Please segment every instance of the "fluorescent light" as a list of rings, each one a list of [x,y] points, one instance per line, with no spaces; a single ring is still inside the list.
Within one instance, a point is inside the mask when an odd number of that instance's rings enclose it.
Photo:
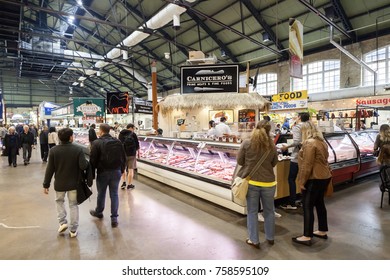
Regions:
[[[75,18],[75,16],[71,15],[69,16],[67,22],[68,20],[68,23],[72,24],[74,22]]]
[[[124,60],[127,60],[128,58],[128,51],[126,50],[122,50],[122,56]]]
[[[100,77],[101,76],[101,72],[99,71],[97,71],[96,74],[97,77]]]
[[[81,82],[80,85],[80,87],[84,87],[84,82]]]
[[[79,6],[83,6],[82,0],[78,0],[76,1]]]
[[[80,83],[76,82],[75,82],[72,84],[72,86],[76,86]]]

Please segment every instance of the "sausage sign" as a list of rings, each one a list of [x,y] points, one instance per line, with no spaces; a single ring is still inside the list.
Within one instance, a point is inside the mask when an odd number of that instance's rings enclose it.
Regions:
[[[282,110],[303,109],[308,107],[308,99],[307,90],[301,90],[303,91],[286,92],[277,94],[272,96],[272,104],[271,111]]]

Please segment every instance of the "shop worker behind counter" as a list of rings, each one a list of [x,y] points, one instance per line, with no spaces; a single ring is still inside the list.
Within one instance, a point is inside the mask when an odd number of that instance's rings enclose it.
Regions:
[[[86,170],[88,166],[88,162],[81,147],[73,144],[73,130],[69,128],[65,128],[58,131],[58,136],[60,141],[60,145],[57,145],[50,149],[48,165],[47,165],[43,183],[44,193],[48,195],[51,180],[54,174],[54,189],[56,193],[55,197],[56,204],[57,216],[59,223],[58,233],[62,233],[66,231],[68,227],[67,215],[64,202],[67,194],[70,213],[70,237],[76,237],[78,232],[79,212],[77,198],[77,190],[78,178],[81,178],[83,170]]]
[[[232,133],[230,128],[226,123],[226,117],[221,117],[220,119],[220,123],[217,124],[215,128],[215,135],[218,137],[226,136],[227,135],[231,135]]]
[[[97,204],[95,210],[90,210],[90,214],[95,217],[101,219],[103,218],[103,213],[105,206],[106,192],[108,186],[111,202],[111,223],[112,227],[118,227],[118,215],[119,203],[118,190],[121,177],[125,170],[126,158],[125,150],[121,141],[113,137],[109,134],[110,130],[110,126],[107,124],[100,124],[99,129],[100,137],[91,143],[90,163],[92,167],[93,175],[97,169],[96,186],[97,184]]]
[[[288,178],[289,188],[290,193],[289,194],[289,200],[288,204],[281,205],[281,209],[292,210],[297,209],[296,200],[296,180],[298,173],[298,154],[302,144],[302,137],[301,128],[302,124],[310,120],[310,114],[307,112],[300,112],[298,116],[296,124],[292,129],[293,139],[293,143],[289,145],[285,145],[281,148],[284,152],[289,148],[293,148],[290,158],[291,157],[289,174]]]

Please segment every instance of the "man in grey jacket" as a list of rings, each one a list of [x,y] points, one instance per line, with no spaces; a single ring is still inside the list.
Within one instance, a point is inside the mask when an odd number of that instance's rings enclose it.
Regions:
[[[290,195],[289,193],[289,201],[287,204],[281,205],[281,208],[287,210],[293,210],[297,209],[296,200],[296,180],[298,173],[298,154],[302,144],[301,124],[310,120],[310,114],[307,112],[302,112],[298,114],[298,118],[295,125],[292,129],[293,139],[293,144],[283,146],[282,150],[286,150],[289,148],[293,148],[290,158],[291,159],[290,163],[290,167],[288,179]]]
[[[73,130],[69,128],[65,128],[58,131],[58,136],[61,143],[55,146],[50,150],[48,164],[47,166],[43,183],[44,193],[48,195],[51,180],[54,174],[55,181],[54,184],[54,188],[56,192],[56,207],[59,224],[58,234],[66,231],[68,227],[68,223],[66,217],[67,215],[64,203],[65,199],[65,195],[67,195],[69,204],[70,214],[70,237],[76,237],[78,233],[79,212],[77,198],[77,187],[82,175],[83,170],[87,169],[89,163],[86,159],[82,148],[72,144],[73,140]]]

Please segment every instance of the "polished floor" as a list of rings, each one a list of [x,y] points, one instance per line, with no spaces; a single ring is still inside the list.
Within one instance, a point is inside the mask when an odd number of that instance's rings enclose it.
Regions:
[[[48,195],[43,195],[42,182],[46,165],[39,160],[38,150],[34,150],[31,164],[27,166],[22,165],[20,156],[18,168],[9,167],[6,157],[0,157],[0,260],[71,260],[75,259],[94,260],[169,260],[254,259],[284,260],[323,259],[365,260],[390,259],[390,209],[386,193],[384,207],[380,209],[379,177],[375,175],[339,189],[327,202],[330,231],[328,240],[316,239],[311,247],[293,244],[290,238],[302,233],[302,215],[299,210],[287,212],[278,208],[283,217],[276,220],[276,234],[274,247],[262,242],[260,251],[245,244],[246,232],[246,217],[235,213],[163,185],[144,177],[139,176],[134,190],[120,190],[120,212],[118,228],[111,228],[109,213],[109,197],[106,203],[105,218],[99,221],[89,215],[89,209],[94,208],[96,200],[96,188],[91,199],[80,206],[80,223],[78,238],[70,238],[68,234],[58,236],[53,187]],[[259,224],[260,236],[264,242],[263,224]]]

